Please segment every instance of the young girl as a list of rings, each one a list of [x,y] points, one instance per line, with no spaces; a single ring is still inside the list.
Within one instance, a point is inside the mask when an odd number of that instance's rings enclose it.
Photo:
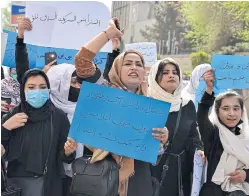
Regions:
[[[213,83],[214,79],[213,70],[210,70],[203,75],[207,85],[206,91],[203,96],[198,108],[198,120],[199,128],[204,144],[204,150],[208,161],[207,176],[207,181],[203,186],[199,196],[225,196],[229,195],[244,196],[249,195],[249,130],[248,121],[242,97],[234,91],[228,91],[219,95],[215,99],[213,92]],[[209,108],[214,104],[210,116],[208,117]]]

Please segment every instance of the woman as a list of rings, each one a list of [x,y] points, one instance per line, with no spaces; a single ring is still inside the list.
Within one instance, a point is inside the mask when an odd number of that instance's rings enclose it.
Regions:
[[[64,112],[54,106],[49,99],[49,92],[50,86],[49,81],[46,75],[43,71],[36,69],[31,69],[25,73],[21,81],[20,93],[21,99],[21,104],[12,110],[13,111],[5,116],[2,123],[2,143],[7,150],[6,159],[8,162],[8,176],[10,180],[17,177],[24,178],[43,175],[46,161],[47,163],[47,172],[44,179],[44,195],[49,196],[61,196],[62,192],[62,165],[61,161],[69,163],[74,159],[75,154],[73,153],[78,145],[72,141],[67,141],[67,137],[70,125],[70,124]],[[51,139],[51,133],[53,133],[52,142]],[[51,143],[51,148],[49,147]]]
[[[213,91],[214,85],[213,86],[214,77],[213,70],[210,70],[203,75],[207,86],[206,90],[198,107],[198,122],[204,146],[205,154],[207,157],[208,162],[207,175],[207,181],[203,186],[199,196],[226,196],[233,193],[234,191],[238,191],[234,195],[238,196],[249,195],[249,126],[243,99],[240,95],[233,91],[228,91],[219,95],[215,99]],[[214,103],[210,116],[208,118],[208,111]]]
[[[142,95],[146,95],[147,84],[143,82],[144,78],[145,72],[144,60],[141,54],[135,51],[131,50],[121,54],[115,59],[111,69],[108,75],[110,82],[106,82],[105,84],[123,90],[131,92]],[[121,158],[121,156],[113,155],[114,159],[122,166],[119,171],[119,196],[152,196],[152,185],[150,168],[150,164],[141,161],[135,160],[125,157]],[[88,66],[92,64],[92,59],[101,48],[111,39],[118,38],[123,34],[115,27],[114,20],[111,20],[109,26],[105,32],[102,32],[98,35],[82,48],[78,53],[75,58],[76,64],[75,62],[76,68],[79,66]],[[92,163],[102,160],[106,157],[110,155],[110,153],[99,149],[94,149],[90,148],[93,152],[92,159]],[[165,144],[167,140],[167,129],[163,128],[162,129],[158,128],[153,130],[158,132],[157,134],[153,134],[153,137],[161,141],[162,144]],[[81,64],[76,62],[82,62]]]
[[[81,84],[84,81],[95,83],[100,77],[101,73],[98,67],[91,61],[82,64],[82,62],[79,58],[76,62],[76,66],[71,64],[61,64],[56,66],[48,67],[47,75],[49,79],[50,83],[50,98],[53,104],[58,108],[62,110],[66,113],[68,118],[71,124],[74,113],[80,91]],[[26,45],[23,41],[24,35],[25,30],[29,31],[32,30],[32,24],[28,18],[23,18],[18,25],[18,34],[16,46],[16,50],[15,57],[17,69],[18,78],[20,79],[25,71],[29,69],[28,53],[27,52]],[[69,195],[69,191],[71,183],[72,172],[71,168],[71,164],[64,163],[65,175],[63,179],[63,195],[65,196]],[[76,151],[76,157],[81,157],[83,154],[83,145],[78,143],[78,147]],[[118,31],[114,26],[111,31]]]
[[[13,68],[9,68],[10,72],[9,76],[2,80],[1,81],[1,93],[2,111],[1,116],[2,116],[8,112],[9,112],[10,109],[15,107],[15,106],[19,105],[20,101],[20,85],[18,81],[17,82],[17,77],[16,70]]]
[[[195,108],[193,102],[188,99],[181,96],[182,90],[183,89],[182,74],[179,65],[172,58],[167,58],[158,62],[151,68],[148,80],[149,81],[148,96],[159,100],[171,103],[170,111],[166,125],[169,132],[169,144],[166,151],[162,156],[158,165],[152,167],[152,175],[159,180],[163,180],[163,183],[160,192],[160,196],[168,195],[173,196],[180,196],[182,191],[186,196],[190,195],[191,189],[191,177],[190,173],[192,172],[194,155],[196,150],[202,150],[202,145],[197,128]],[[166,164],[168,168],[165,178],[161,179],[161,175],[165,166]],[[175,130],[180,109],[181,111],[181,115],[178,130]],[[202,151],[198,151],[199,155],[203,156]],[[175,131],[176,133],[175,137],[173,136]],[[166,163],[167,158],[169,160],[167,164]]]

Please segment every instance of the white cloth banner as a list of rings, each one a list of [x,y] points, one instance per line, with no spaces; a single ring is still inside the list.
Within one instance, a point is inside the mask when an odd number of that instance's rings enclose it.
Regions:
[[[143,55],[145,62],[145,66],[150,67],[154,64],[156,63],[157,59],[157,50],[156,43],[150,42],[140,42],[142,43],[138,43],[126,44],[125,47],[126,50],[132,49],[137,51],[141,53]]]
[[[78,50],[92,39],[99,33],[103,31],[108,27],[111,16],[110,12],[106,5],[101,2],[86,1],[88,2],[26,2],[26,16],[31,20],[33,27],[32,31],[25,31],[24,42],[29,44],[41,46],[61,48],[72,49]],[[111,41],[102,48],[101,52],[111,52],[112,48]]]

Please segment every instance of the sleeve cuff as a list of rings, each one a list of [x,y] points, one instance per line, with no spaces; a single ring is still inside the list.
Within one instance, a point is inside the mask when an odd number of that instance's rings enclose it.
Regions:
[[[1,125],[1,130],[2,128],[1,133],[2,139],[9,138],[11,135],[11,131],[2,126]]]
[[[78,56],[87,60],[91,62],[96,55],[95,53],[84,47],[82,47],[76,56]]]
[[[18,35],[16,38],[16,45],[25,45],[24,40],[23,38],[18,38]]]
[[[215,99],[214,94],[214,92],[212,92],[212,95],[209,94],[205,91],[201,100],[201,103],[207,104],[211,106],[212,105],[213,105]]]

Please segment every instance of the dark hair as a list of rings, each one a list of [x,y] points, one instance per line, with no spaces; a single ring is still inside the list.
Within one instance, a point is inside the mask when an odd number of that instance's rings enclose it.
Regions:
[[[215,102],[215,111],[218,115],[219,113],[219,109],[222,103],[222,100],[227,98],[234,97],[238,99],[240,106],[243,112],[244,102],[244,101],[242,97],[237,92],[233,91],[227,91],[225,92],[220,94],[216,97]]]
[[[177,73],[177,74],[179,77],[180,79],[180,70],[178,65],[168,60],[164,60],[166,61],[161,61],[159,64],[158,70],[156,76],[156,78],[155,79],[157,83],[160,83],[162,79],[163,71],[166,65],[167,66],[169,64],[174,65],[176,69]]]
[[[45,79],[48,89],[50,89],[50,85],[49,80],[46,74],[41,70],[40,69],[34,68],[35,69],[31,69],[25,72],[22,78],[22,80],[20,88],[20,93],[21,101],[24,102],[25,102],[25,95],[24,91],[26,82],[27,82],[28,78],[36,76],[41,76]]]

